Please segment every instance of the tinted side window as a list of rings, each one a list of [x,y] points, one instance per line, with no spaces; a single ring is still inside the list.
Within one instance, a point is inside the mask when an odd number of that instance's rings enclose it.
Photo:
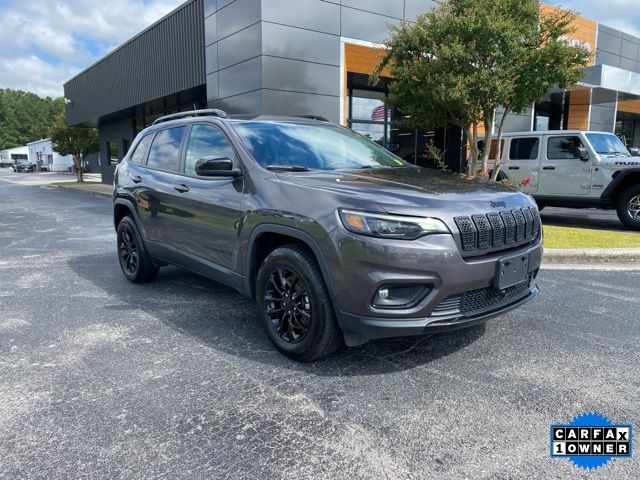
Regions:
[[[235,159],[235,152],[230,142],[224,133],[217,127],[213,125],[197,124],[192,127],[187,146],[185,165],[185,174],[195,176],[195,166],[198,160],[204,157],[210,157]]]
[[[138,144],[135,150],[130,157],[131,162],[139,165],[144,163],[146,156],[147,151],[152,139],[153,139],[153,134],[150,134],[143,137]]]
[[[575,159],[574,151],[576,147],[582,147],[583,145],[579,137],[573,136],[565,136],[561,137],[551,137],[548,139],[547,158],[550,159]]]
[[[539,139],[534,137],[535,138],[515,138],[511,140],[511,146],[509,156],[510,160],[534,160],[538,158],[539,143]]]
[[[179,167],[181,141],[186,127],[178,127],[159,131],[156,135],[153,141],[147,164],[148,167],[166,171],[177,171]]]

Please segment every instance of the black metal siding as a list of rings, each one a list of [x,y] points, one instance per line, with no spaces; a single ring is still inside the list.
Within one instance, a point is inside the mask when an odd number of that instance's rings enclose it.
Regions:
[[[99,117],[152,100],[205,84],[204,15],[203,0],[191,0],[69,81],[64,85],[65,97],[72,101],[67,107],[67,120],[70,125],[96,124]]]

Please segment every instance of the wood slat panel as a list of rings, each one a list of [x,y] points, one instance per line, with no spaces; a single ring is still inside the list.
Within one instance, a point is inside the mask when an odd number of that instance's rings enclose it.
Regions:
[[[585,130],[589,130],[589,114],[591,99],[591,91],[589,88],[579,87],[574,89],[570,90],[568,129]]]
[[[618,111],[630,113],[640,114],[640,99],[629,99],[627,100],[622,100],[618,102]]]
[[[348,72],[365,74],[370,75],[379,64],[384,53],[384,50],[360,45],[345,43],[345,67]],[[382,76],[390,77],[390,72],[388,68],[382,72]]]

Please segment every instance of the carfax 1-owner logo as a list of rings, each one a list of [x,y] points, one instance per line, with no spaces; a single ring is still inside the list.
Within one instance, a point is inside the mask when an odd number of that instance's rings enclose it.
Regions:
[[[550,425],[550,449],[551,457],[568,459],[577,466],[586,469],[596,469],[605,465],[613,458],[630,458],[632,454],[632,425],[616,425],[605,416],[595,413],[586,413],[575,417],[572,421],[565,425]]]

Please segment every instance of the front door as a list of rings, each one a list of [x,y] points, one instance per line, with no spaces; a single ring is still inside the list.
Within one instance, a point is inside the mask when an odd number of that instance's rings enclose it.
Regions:
[[[234,272],[240,274],[240,263],[238,243],[238,234],[243,215],[242,206],[242,199],[244,183],[243,178],[223,177],[201,177],[196,174],[196,162],[203,157],[229,158],[239,167],[237,155],[229,139],[219,127],[210,123],[198,123],[191,126],[186,143],[182,173],[177,176],[177,184],[181,186],[183,191],[177,200],[176,207],[180,213],[176,218],[177,247],[180,253],[224,275]]]
[[[578,135],[565,135],[563,136],[551,136],[546,138],[546,147],[541,164],[540,177],[540,186],[538,194],[565,196],[585,195],[589,194],[591,183],[591,161],[582,161],[575,153],[576,147],[585,147],[582,141]]]

